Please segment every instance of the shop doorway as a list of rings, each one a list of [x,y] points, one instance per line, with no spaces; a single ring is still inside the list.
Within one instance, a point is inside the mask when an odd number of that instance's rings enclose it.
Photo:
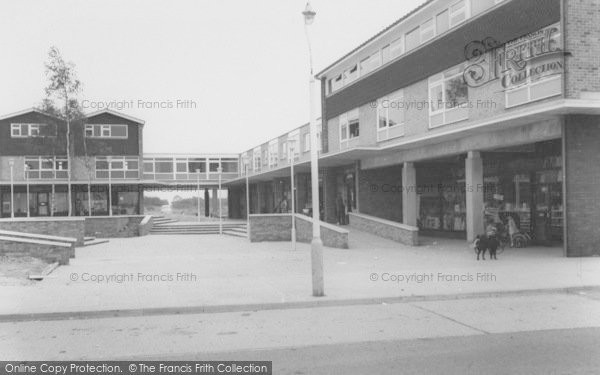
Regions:
[[[44,192],[39,193],[34,193],[34,199],[35,197],[34,206],[36,216],[50,216],[50,209],[49,205],[50,199],[50,193]]]

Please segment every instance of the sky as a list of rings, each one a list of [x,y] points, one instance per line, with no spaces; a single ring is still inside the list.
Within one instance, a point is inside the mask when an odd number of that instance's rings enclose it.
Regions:
[[[0,0],[0,116],[35,106],[43,100],[46,83],[44,66],[50,46],[57,46],[65,59],[74,63],[83,88],[79,99],[87,113],[108,105],[126,114],[145,120],[144,137],[144,153],[238,153],[254,147],[309,121],[308,89],[308,54],[302,14],[306,0],[218,0],[85,0]],[[315,72],[318,72],[420,4],[425,0],[315,0],[311,3],[317,14],[311,30]]]

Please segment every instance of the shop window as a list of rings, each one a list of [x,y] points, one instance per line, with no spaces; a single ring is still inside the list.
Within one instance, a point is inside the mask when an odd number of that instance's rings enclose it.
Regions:
[[[380,99],[378,102],[377,111],[378,126],[377,127],[377,140],[382,141],[404,135],[404,126],[405,112],[403,95],[403,91],[401,90],[390,95]]]
[[[434,128],[442,125],[464,120],[468,118],[468,87],[463,77],[461,66],[451,69],[441,74],[434,76],[429,79],[429,102],[430,128]]]

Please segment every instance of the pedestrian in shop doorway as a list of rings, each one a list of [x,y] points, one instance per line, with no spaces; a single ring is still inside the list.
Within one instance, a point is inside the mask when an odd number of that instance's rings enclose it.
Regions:
[[[336,208],[337,224],[340,225],[344,225],[345,221],[345,205],[343,199],[339,194],[336,200]]]

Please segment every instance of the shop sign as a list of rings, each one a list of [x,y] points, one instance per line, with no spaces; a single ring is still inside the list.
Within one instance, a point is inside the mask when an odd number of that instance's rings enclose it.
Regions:
[[[560,23],[557,23],[522,37],[501,45],[494,39],[489,37],[481,41],[474,41],[465,46],[465,56],[468,62],[463,74],[466,83],[471,87],[479,87],[498,80],[505,90],[513,89],[552,76],[564,73],[564,53],[563,49]]]

